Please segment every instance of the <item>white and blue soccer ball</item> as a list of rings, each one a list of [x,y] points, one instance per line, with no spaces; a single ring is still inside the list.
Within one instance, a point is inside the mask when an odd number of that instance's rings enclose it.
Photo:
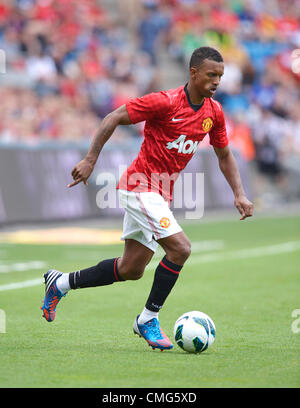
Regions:
[[[213,320],[206,314],[202,312],[198,311],[191,311],[180,316],[175,323],[174,328],[174,336],[175,340],[179,347],[186,351],[190,353],[200,353],[206,350],[210,346],[211,346],[215,339],[216,329]]]

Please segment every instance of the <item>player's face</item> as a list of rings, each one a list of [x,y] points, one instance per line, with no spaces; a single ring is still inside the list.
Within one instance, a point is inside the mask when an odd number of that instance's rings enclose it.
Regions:
[[[212,97],[215,93],[218,86],[220,82],[221,78],[224,73],[224,62],[218,62],[211,60],[205,59],[199,68],[191,68],[190,74],[196,91],[198,94],[204,97]]]

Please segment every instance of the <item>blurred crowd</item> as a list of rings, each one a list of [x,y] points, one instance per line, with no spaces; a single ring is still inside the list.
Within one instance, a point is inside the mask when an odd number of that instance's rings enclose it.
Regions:
[[[161,12],[172,9],[168,47],[170,54],[186,66],[193,50],[200,46],[207,45],[214,46],[221,51],[225,61],[225,72],[215,98],[221,102],[227,117],[228,130],[232,145],[238,148],[247,160],[256,160],[259,170],[275,178],[291,167],[300,173],[300,0],[268,0],[264,1],[254,0],[216,0],[212,2],[207,0],[168,0],[163,2],[151,2],[165,5]]]
[[[5,52],[6,74],[0,74],[0,96],[1,100],[0,121],[0,142],[16,142],[35,143],[48,140],[71,141],[89,140],[93,132],[103,117],[131,97],[135,97],[153,90],[157,81],[157,70],[149,55],[134,44],[130,37],[130,32],[127,27],[109,14],[98,0],[0,0],[0,49]]]
[[[299,172],[300,142],[300,0],[213,0],[129,0],[125,1],[67,0],[0,0],[0,48],[6,52],[6,74],[1,74],[0,142],[24,141],[33,143],[43,140],[89,140],[99,121],[109,112],[130,98],[163,88],[159,73],[159,52],[162,48],[170,55],[175,64],[182,64],[182,72],[186,72],[190,56],[195,48],[205,45],[216,47],[223,55],[225,62],[225,73],[215,98],[221,102],[225,111],[231,144],[238,149],[246,160],[256,162],[260,171],[276,178],[288,167]],[[114,13],[109,13],[106,8],[109,2]]]

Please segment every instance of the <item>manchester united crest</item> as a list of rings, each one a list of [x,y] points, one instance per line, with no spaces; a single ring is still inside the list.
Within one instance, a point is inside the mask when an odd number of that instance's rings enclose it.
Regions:
[[[209,117],[205,119],[204,119],[202,123],[202,127],[205,132],[209,132],[209,131],[212,127],[213,126],[213,122],[211,118]]]
[[[169,218],[165,217],[161,218],[160,222],[160,226],[163,228],[168,228],[170,226],[170,222]]]

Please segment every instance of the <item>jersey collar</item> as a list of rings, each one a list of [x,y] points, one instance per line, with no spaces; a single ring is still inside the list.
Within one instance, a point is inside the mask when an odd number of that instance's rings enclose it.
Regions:
[[[204,101],[200,104],[193,104],[191,101],[187,88],[188,83],[186,83],[184,87],[184,90],[189,104],[192,109],[196,112],[202,107],[205,101],[205,98]]]

